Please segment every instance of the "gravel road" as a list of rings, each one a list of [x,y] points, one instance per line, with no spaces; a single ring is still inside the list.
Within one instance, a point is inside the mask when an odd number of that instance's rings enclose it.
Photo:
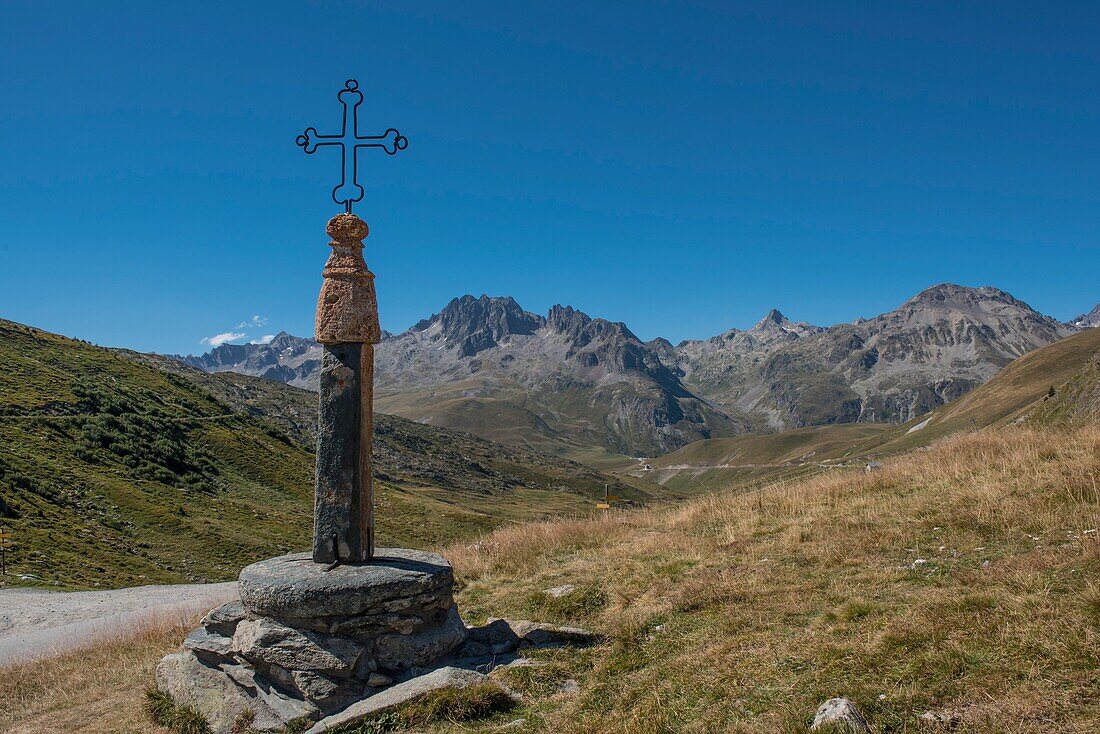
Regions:
[[[238,598],[236,581],[217,584],[155,585],[101,591],[59,592],[30,589],[0,589],[0,666],[20,660],[46,656],[81,646],[97,639],[123,635],[154,619],[162,619],[166,616],[187,619],[224,602]]]

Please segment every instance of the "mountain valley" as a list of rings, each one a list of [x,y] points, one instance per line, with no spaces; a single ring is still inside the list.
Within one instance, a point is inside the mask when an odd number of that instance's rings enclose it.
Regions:
[[[234,374],[208,374],[167,358],[103,348],[0,319],[0,355],[7,369],[0,374],[0,521],[15,537],[7,556],[8,569],[22,584],[86,588],[231,579],[245,562],[307,546],[312,533],[313,447],[317,394],[275,382]],[[375,470],[380,542],[423,547],[480,534],[503,523],[590,512],[606,486],[627,506],[665,496],[657,485],[608,475],[567,460],[380,413],[375,420]]]

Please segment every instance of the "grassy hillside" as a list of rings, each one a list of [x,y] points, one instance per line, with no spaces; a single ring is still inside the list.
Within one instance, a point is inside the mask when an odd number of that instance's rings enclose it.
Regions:
[[[534,392],[510,381],[473,378],[426,390],[407,388],[380,391],[376,399],[377,410],[436,426],[464,430],[500,443],[561,456],[602,469],[624,467],[632,462],[625,452],[629,443],[646,443],[645,433],[653,428],[611,421],[621,444],[609,446],[609,416],[616,405],[637,403],[656,398],[626,381],[595,390],[555,386]],[[552,416],[553,425],[543,416]]]
[[[1038,424],[1083,424],[1100,422],[1100,350],[1083,365],[1075,375],[1051,393],[1049,392],[1028,414],[1028,421]]]
[[[875,444],[884,434],[894,431],[893,427],[883,424],[843,424],[811,427],[778,433],[699,441],[650,462],[654,469],[649,477],[667,487],[687,491],[725,488],[732,483],[749,483],[778,475],[793,476],[802,471],[815,469],[821,462],[849,459],[858,455],[858,446]]]
[[[460,601],[470,613],[536,616],[597,626],[611,641],[588,659],[564,659],[520,682],[531,692],[529,732],[803,732],[816,704],[832,695],[849,695],[860,704],[877,732],[918,731],[917,716],[929,708],[953,713],[963,732],[1092,732],[1100,725],[1100,431],[1095,426],[1072,433],[1008,428],[961,435],[926,451],[900,456],[874,475],[843,469],[802,482],[777,484],[749,494],[709,496],[679,509],[624,514],[602,522],[542,524],[497,533],[488,545],[450,550],[465,585]],[[555,676],[579,680],[581,694],[563,699],[539,694]],[[547,598],[541,590],[569,582],[583,590],[573,604]]]
[[[417,730],[423,734],[489,731],[518,718],[525,719],[518,731],[563,734],[646,734],[728,732],[763,734],[806,732],[816,705],[834,695],[852,697],[878,734],[949,730],[919,725],[918,716],[931,709],[955,718],[954,732],[973,734],[1084,734],[1100,727],[1100,429],[1094,426],[1070,431],[1009,427],[968,433],[891,460],[874,475],[845,468],[804,481],[778,483],[753,492],[707,496],[674,508],[623,512],[593,520],[551,521],[498,530],[476,545],[458,544],[444,551],[459,575],[459,606],[471,621],[499,615],[587,625],[605,634],[606,643],[587,651],[543,651],[545,665],[497,672],[525,697],[519,709],[483,722],[438,723]],[[146,722],[136,692],[149,683],[156,658],[179,645],[180,629],[54,660],[19,666],[0,683],[0,699],[20,702],[0,714],[0,729],[29,734],[62,722],[72,732],[161,731]],[[108,656],[119,662],[106,680],[88,661]],[[556,599],[543,590],[569,583],[578,591]],[[577,693],[559,693],[559,686],[570,678],[579,684]]]
[[[1052,388],[1066,385],[1062,400],[1053,402],[1048,413],[1057,410],[1067,414],[1084,410],[1094,392],[1097,357],[1100,352],[1100,330],[1092,329],[1035,350],[1012,362],[987,383],[928,414],[902,425],[846,424],[815,427],[767,435],[712,439],[697,442],[651,461],[655,471],[650,477],[672,489],[687,490],[703,486],[715,489],[781,476],[790,477],[846,463],[856,463],[921,447],[955,433],[1009,423],[1037,408]],[[1092,406],[1100,403],[1094,396]]]
[[[926,444],[932,440],[963,430],[1008,423],[1025,413],[1053,387],[1057,388],[1076,376],[1100,351],[1100,330],[1090,329],[1029,353],[1012,362],[986,384],[926,416],[904,425],[884,446],[885,450],[896,451]],[[910,429],[927,419],[931,419],[923,429],[909,433]]]
[[[159,370],[156,360],[94,346],[0,320],[0,519],[15,535],[15,548],[8,555],[9,583],[52,584],[72,588],[229,579],[252,560],[308,546],[312,533],[312,433],[317,396],[285,386],[236,375],[213,376],[193,370]],[[605,482],[627,500],[645,500],[646,493],[579,464],[388,416],[378,416],[376,437],[379,542],[425,547],[481,533],[506,522],[590,511]]]

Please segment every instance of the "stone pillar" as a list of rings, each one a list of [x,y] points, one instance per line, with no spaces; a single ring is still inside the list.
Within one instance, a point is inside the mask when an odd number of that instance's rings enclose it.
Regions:
[[[373,394],[373,345],[381,341],[373,274],[367,268],[361,251],[369,227],[350,212],[330,219],[327,228],[333,251],[323,271],[324,280],[316,310],[315,339],[323,345],[318,433],[313,560],[318,563],[363,562],[373,558],[374,538],[372,482]]]

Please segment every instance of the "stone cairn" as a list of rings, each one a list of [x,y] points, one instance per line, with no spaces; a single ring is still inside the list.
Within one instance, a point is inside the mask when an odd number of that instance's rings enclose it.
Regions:
[[[492,680],[486,676],[494,667],[518,663],[523,647],[588,644],[593,637],[584,630],[497,619],[480,628],[467,628],[454,601],[452,567],[438,554],[405,549],[375,548],[371,485],[373,346],[379,335],[373,278],[361,255],[368,226],[350,212],[333,218],[328,226],[333,252],[327,264],[317,312],[316,335],[323,348],[313,550],[260,561],[241,570],[238,583],[240,599],[212,609],[184,642],[183,651],[163,657],[156,670],[157,687],[179,704],[203,715],[213,734],[247,731],[278,731],[291,722],[311,722],[310,734],[316,734],[398,706],[435,689],[467,686]]]

